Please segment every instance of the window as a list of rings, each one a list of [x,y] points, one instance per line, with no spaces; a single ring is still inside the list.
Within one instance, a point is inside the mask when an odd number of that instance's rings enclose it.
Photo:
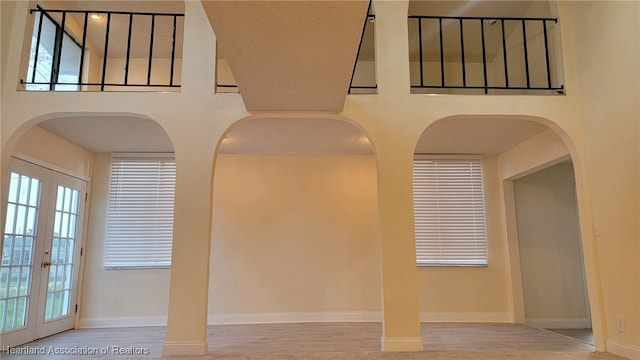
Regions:
[[[171,251],[172,247],[175,180],[175,162],[173,158],[163,154],[113,154],[112,159],[104,264],[105,268],[148,268],[169,267],[171,263]]]
[[[487,247],[486,243],[482,168],[480,158],[470,159],[454,159],[446,157],[437,157],[417,156],[414,160],[413,178],[416,249],[417,265],[487,265]]]
[[[79,90],[80,74],[80,68],[82,53],[81,47],[69,33],[57,22],[52,17],[55,13],[50,13],[39,7],[35,18],[31,45],[26,87],[27,90],[36,90],[45,91],[49,90],[66,91],[74,91]]]

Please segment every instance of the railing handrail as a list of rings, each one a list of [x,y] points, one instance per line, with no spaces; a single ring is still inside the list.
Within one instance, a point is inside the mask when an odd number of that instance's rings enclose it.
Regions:
[[[441,19],[464,20],[494,20],[517,21],[523,21],[521,20],[530,21],[552,21],[556,23],[558,22],[558,18],[536,17],[493,17],[459,16],[445,16],[423,15],[408,15],[408,18],[423,19]]]
[[[34,12],[57,13],[64,13],[62,12],[71,13],[82,13],[105,14],[130,15],[153,16],[171,16],[184,17],[184,14],[180,13],[166,13],[160,12],[156,13],[146,12],[136,12],[122,11],[100,10],[75,10],[71,9],[67,10],[63,9],[50,9],[37,8],[33,9],[30,9],[30,15]]]

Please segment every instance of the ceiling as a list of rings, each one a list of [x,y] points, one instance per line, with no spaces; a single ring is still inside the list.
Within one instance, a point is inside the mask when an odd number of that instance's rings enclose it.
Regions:
[[[423,154],[481,154],[491,156],[497,155],[525,140],[549,128],[548,127],[531,121],[485,117],[455,117],[435,122],[421,136],[416,147],[416,153]]]
[[[373,148],[364,134],[354,126],[345,121],[323,118],[269,117],[240,122],[228,132],[219,149],[220,153],[229,154],[312,154],[323,153],[362,154],[373,153]],[[438,121],[430,126],[420,138],[415,153],[443,154],[473,154],[496,155],[533,136],[547,129],[547,127],[530,121],[498,118],[476,117],[456,117]],[[173,148],[170,140],[162,128],[154,121],[142,118],[122,116],[116,117],[94,116],[90,117],[74,117],[53,119],[43,122],[39,126],[68,140],[97,153],[122,152],[172,152]]]
[[[163,128],[152,120],[137,117],[123,116],[112,117],[100,116],[93,116],[89,117],[78,117],[58,118],[45,121],[39,124],[40,127],[96,153],[123,152],[173,152],[173,145]]]
[[[338,112],[342,111],[349,84],[369,0],[339,0],[335,1],[201,1],[216,35],[219,47],[224,54],[236,80],[246,107],[250,111],[323,111]]]
[[[223,140],[219,150],[223,153],[230,154],[253,153],[279,154],[290,153],[302,154],[317,153],[348,153],[352,154],[373,153],[373,149],[367,137],[356,127],[344,121],[332,119],[318,118],[263,118],[243,122],[234,127]]]

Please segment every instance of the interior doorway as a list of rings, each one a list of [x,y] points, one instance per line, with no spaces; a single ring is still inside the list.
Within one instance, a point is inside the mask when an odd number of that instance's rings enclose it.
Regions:
[[[86,181],[12,157],[9,169],[8,189],[3,205],[7,209],[2,244],[2,257],[0,269],[0,333],[2,337],[2,346],[15,346],[73,328],[75,324],[76,302],[78,290],[78,281],[86,187]]]
[[[513,181],[520,262],[525,313],[525,322],[530,325],[567,335],[594,345],[592,330],[589,301],[587,290],[575,187],[574,167],[569,160],[520,178]]]

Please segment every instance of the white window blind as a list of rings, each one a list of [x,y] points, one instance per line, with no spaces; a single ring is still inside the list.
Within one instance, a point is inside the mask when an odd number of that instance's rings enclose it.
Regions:
[[[468,159],[462,160],[415,157],[413,175],[416,255],[418,265],[487,265],[487,248],[481,159]]]
[[[174,200],[176,167],[174,159],[166,155],[133,155],[113,154],[112,159],[107,228],[104,262],[105,268],[134,268],[169,267],[171,263],[171,255],[173,231]]]

